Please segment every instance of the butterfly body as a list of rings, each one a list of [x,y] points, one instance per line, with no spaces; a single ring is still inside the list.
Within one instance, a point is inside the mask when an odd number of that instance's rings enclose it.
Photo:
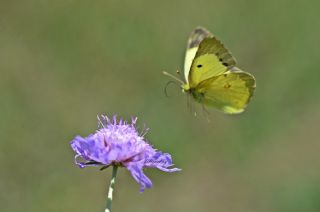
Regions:
[[[205,94],[201,92],[194,88],[188,90],[184,90],[184,92],[185,92],[192,96],[198,103],[202,103],[205,97]]]
[[[236,67],[236,60],[220,41],[207,30],[202,27],[198,27],[192,32],[188,41],[187,49],[185,59],[184,71],[185,81],[181,85],[183,92],[187,93],[192,96],[194,100],[205,106],[209,106],[229,114],[241,113],[245,108],[253,94],[255,87],[255,80],[252,75]]]

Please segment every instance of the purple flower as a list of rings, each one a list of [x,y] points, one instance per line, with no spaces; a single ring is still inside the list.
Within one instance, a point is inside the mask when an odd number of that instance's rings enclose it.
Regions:
[[[82,168],[89,165],[102,165],[103,168],[112,165],[116,165],[126,167],[130,172],[132,176],[141,186],[141,193],[145,188],[149,188],[153,185],[151,181],[143,172],[143,168],[157,168],[166,172],[170,172],[181,171],[177,168],[170,168],[173,164],[170,154],[158,151],[145,141],[144,137],[146,130],[139,134],[136,128],[136,124],[137,118],[133,118],[131,123],[128,123],[120,119],[118,123],[115,115],[111,121],[107,116],[98,116],[99,124],[98,130],[93,134],[91,134],[87,137],[76,136],[71,142],[72,149],[76,152],[75,163]]]

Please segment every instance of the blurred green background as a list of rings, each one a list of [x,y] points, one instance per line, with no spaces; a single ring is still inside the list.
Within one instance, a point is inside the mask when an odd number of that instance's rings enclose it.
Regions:
[[[125,169],[121,169],[118,176],[113,206],[114,212],[137,211],[166,211],[271,212],[307,212],[320,211],[320,168],[319,142],[320,102],[319,39],[320,35],[318,1],[276,1],[235,0],[213,1],[208,0],[190,1],[150,1],[146,0],[128,1],[77,1],[73,0],[41,1],[30,0],[26,1],[0,1],[0,203],[1,211],[45,212],[66,211],[103,211],[111,170],[100,171],[96,168],[79,169],[73,162],[74,155],[68,142],[77,134],[85,136],[94,131],[97,125],[96,115],[101,113],[112,114],[116,113],[121,117],[139,116],[139,126],[147,125],[151,129],[147,135],[148,140],[157,148],[172,154],[176,165],[182,168],[182,172],[169,174],[156,170],[145,170],[155,186],[139,194],[139,186]],[[211,109],[210,123],[201,115],[195,118],[187,108],[187,98],[175,86],[169,87],[170,98],[165,97],[163,90],[168,78],[162,75],[163,70],[174,73],[176,69],[182,69],[185,48],[188,35],[198,25],[205,26],[223,41],[237,59],[239,67],[253,74],[257,81],[257,90],[245,113],[231,117]]]

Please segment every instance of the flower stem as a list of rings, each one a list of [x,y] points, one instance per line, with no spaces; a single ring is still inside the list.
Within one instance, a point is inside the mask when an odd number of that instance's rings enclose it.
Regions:
[[[110,182],[110,185],[108,190],[108,194],[106,207],[105,212],[111,212],[112,201],[113,195],[114,186],[117,173],[118,166],[117,165],[113,165],[112,178]]]

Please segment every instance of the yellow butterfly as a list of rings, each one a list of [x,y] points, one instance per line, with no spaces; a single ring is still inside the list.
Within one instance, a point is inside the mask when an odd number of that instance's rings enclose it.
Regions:
[[[185,82],[164,71],[164,74],[174,78],[182,83],[181,87],[183,91],[189,94],[198,102],[204,105],[213,107],[225,113],[232,114],[242,113],[252,96],[256,86],[254,77],[250,74],[241,70],[235,66],[236,62],[235,59],[220,41],[211,33],[203,27],[197,27],[191,34],[188,41],[184,67]]]

